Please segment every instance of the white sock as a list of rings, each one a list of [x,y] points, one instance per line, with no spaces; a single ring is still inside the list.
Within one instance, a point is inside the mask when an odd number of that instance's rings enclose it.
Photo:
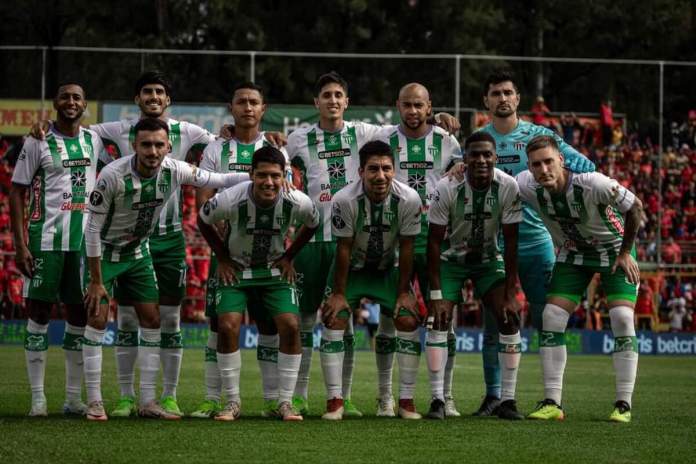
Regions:
[[[337,398],[342,398],[342,368],[344,357],[344,344],[343,340],[344,330],[332,330],[324,327],[321,335],[320,358],[328,399]]]
[[[117,324],[118,328],[115,345],[115,350],[117,378],[121,397],[126,396],[135,397],[134,381],[135,375],[135,367],[138,355],[139,325],[139,321],[137,315],[133,306],[125,306],[119,305],[117,313]]]
[[[31,389],[32,397],[32,403],[39,401],[45,401],[44,385],[46,358],[47,358],[48,338],[47,339],[48,324],[40,324],[28,318],[25,339],[25,354],[28,377]]]
[[[65,382],[66,400],[71,401],[80,401],[81,397],[84,366],[82,351],[82,344],[81,340],[84,334],[85,328],[72,325],[66,322],[63,344],[65,359]]]
[[[208,337],[207,346],[205,352],[205,374],[206,400],[210,400],[218,402],[220,401],[221,391],[221,382],[220,373],[217,360],[217,344],[218,334],[210,329]]]
[[[345,352],[342,373],[342,394],[344,399],[351,399],[353,376],[355,357],[355,351],[354,347],[355,343],[352,314],[348,321],[348,326],[345,330],[343,339]]]
[[[380,399],[392,397],[392,375],[396,344],[396,330],[392,318],[380,314],[380,320],[377,333],[375,340],[375,352],[378,380],[378,394]]]
[[[160,354],[160,358],[162,366],[162,380],[163,386],[162,397],[172,396],[176,399],[176,390],[179,380],[183,354],[183,349],[182,338],[180,328],[180,306],[166,305],[160,305],[161,349]]]
[[[429,329],[426,335],[426,360],[429,372],[429,378],[431,389],[431,393],[432,397],[444,401],[444,371],[447,360],[447,332]]]
[[[316,324],[316,313],[301,313],[300,317],[301,329],[302,359],[295,389],[294,396],[308,399],[308,390],[310,375],[312,357],[314,345],[314,327]]]
[[[140,373],[140,405],[143,406],[156,399],[156,395],[157,377],[159,372],[160,360],[161,333],[159,328],[156,329],[140,328],[141,337],[138,349],[138,365]]]
[[[289,354],[278,352],[277,359],[278,386],[277,390],[278,394],[278,400],[279,404],[286,402],[291,402],[301,362],[302,354]]]
[[[278,334],[270,335],[259,334],[257,346],[257,360],[260,368],[264,400],[278,400],[279,394],[279,354],[278,350],[279,342],[279,338]]]
[[[397,347],[396,356],[400,374],[399,391],[399,399],[413,399],[415,391],[417,377],[420,358],[421,348],[419,334],[419,330],[409,332],[397,330]]]
[[[445,398],[452,398],[453,396],[452,388],[453,384],[454,369],[456,364],[456,335],[451,327],[448,336],[448,354],[445,367],[444,380],[444,394]]]
[[[233,401],[241,404],[240,395],[240,374],[242,361],[241,360],[241,352],[238,350],[232,353],[225,353],[217,352],[217,356],[222,386],[222,390],[226,397],[227,402]]]
[[[87,325],[84,332],[83,349],[82,349],[84,368],[84,376],[88,404],[95,401],[102,401],[101,389],[102,357],[102,346],[105,330],[100,330]]]
[[[540,337],[540,356],[542,364],[545,398],[552,399],[559,405],[561,404],[563,378],[567,357],[565,341],[565,332],[569,317],[569,313],[559,306],[547,303],[544,309],[542,317],[543,321],[543,327]]]
[[[511,335],[498,334],[499,346],[499,351],[498,356],[501,369],[501,401],[514,400],[515,396],[517,377],[521,356],[521,337],[519,331]]]
[[[633,309],[626,306],[618,306],[610,309],[609,313],[613,335],[615,340],[614,351],[612,355],[614,368],[616,377],[616,401],[625,401],[630,407],[632,403],[632,397],[637,373],[638,359],[637,341],[635,333]]]

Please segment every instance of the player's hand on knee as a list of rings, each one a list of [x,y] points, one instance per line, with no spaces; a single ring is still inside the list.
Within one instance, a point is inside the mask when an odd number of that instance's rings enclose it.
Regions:
[[[341,311],[350,311],[350,307],[344,295],[342,294],[332,293],[325,301],[321,308],[323,321],[326,326],[331,326],[335,321]]]
[[[431,300],[427,326],[436,330],[446,330],[449,325],[449,306],[444,300],[440,299],[441,300]]]
[[[84,298],[84,302],[87,313],[90,318],[94,318],[101,319],[106,315],[101,313],[101,304],[102,300],[109,301],[109,296],[103,284],[100,283],[90,282],[86,290]]]
[[[640,273],[639,268],[637,263],[633,257],[630,253],[622,252],[617,257],[612,268],[612,273],[615,273],[617,268],[620,267],[623,269],[629,282],[636,285],[640,283]]]
[[[406,310],[410,316],[414,317],[419,324],[423,321],[420,313],[418,310],[418,305],[416,300],[414,296],[410,293],[401,293],[397,298],[394,309],[393,319],[398,318],[401,310]]]
[[[519,327],[519,317],[520,307],[519,303],[515,297],[515,295],[506,295],[503,301],[502,310],[502,316],[504,324],[512,327]]]

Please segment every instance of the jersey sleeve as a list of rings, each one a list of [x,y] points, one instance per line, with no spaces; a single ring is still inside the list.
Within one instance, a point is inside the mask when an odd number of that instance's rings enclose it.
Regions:
[[[519,185],[512,179],[506,186],[502,207],[502,224],[510,224],[519,223],[523,221],[522,206]]]
[[[534,194],[534,190],[531,185],[532,175],[530,171],[526,170],[518,174],[515,178],[518,185],[520,196],[523,201],[535,207],[535,203],[534,202],[535,198]]]
[[[332,234],[337,237],[348,238],[354,236],[354,213],[349,201],[342,195],[336,195],[332,200]]]
[[[378,136],[383,129],[390,126],[381,126],[379,125],[361,122],[356,122],[356,128],[358,139],[358,143],[361,145],[366,143],[370,141],[378,139]]]
[[[444,138],[445,146],[443,155],[444,167],[443,176],[456,162],[462,161],[463,157],[460,145],[456,137],[448,133]]]
[[[177,177],[180,185],[191,185],[199,188],[204,187],[213,189],[228,188],[244,180],[249,180],[249,173],[232,173],[226,174],[216,173],[201,169],[186,162],[176,160],[172,160],[176,165]]]
[[[617,181],[599,173],[593,173],[591,177],[594,200],[597,204],[601,204],[610,205],[616,207],[620,212],[624,213],[631,209],[635,201],[635,196],[631,191],[620,185]]]
[[[186,125],[190,140],[191,140],[191,148],[203,148],[215,141],[215,136],[205,129],[195,124],[187,123]]]
[[[99,178],[94,188],[90,194],[88,207],[87,207],[90,213],[101,214],[107,214],[110,208],[117,189],[117,185],[118,181],[115,174],[112,170],[104,169],[101,173]]]
[[[401,225],[399,233],[400,237],[413,237],[419,235],[421,231],[421,201],[420,197],[416,192],[412,192],[412,194],[406,196],[404,206],[401,211]]]
[[[446,177],[438,182],[434,193],[432,197],[428,211],[428,222],[436,225],[447,226],[449,222],[450,199],[449,184],[452,181]]]
[[[201,169],[213,172],[219,172],[221,171],[219,162],[220,158],[218,151],[221,146],[217,143],[210,143],[205,149],[203,153],[201,161],[199,165],[200,169]]]
[[[41,142],[29,137],[27,137],[21,150],[16,163],[12,177],[12,182],[24,186],[30,186],[35,174],[41,163]]]
[[[199,216],[204,223],[211,225],[223,220],[229,219],[233,209],[232,200],[230,191],[222,191],[206,201],[200,209]]]
[[[310,228],[315,228],[319,226],[320,222],[320,216],[317,208],[310,198],[305,195],[297,195],[299,199],[298,222]]]
[[[106,150],[105,146],[103,142],[100,137],[92,141],[95,150],[97,154],[97,166],[105,166],[113,160]]]

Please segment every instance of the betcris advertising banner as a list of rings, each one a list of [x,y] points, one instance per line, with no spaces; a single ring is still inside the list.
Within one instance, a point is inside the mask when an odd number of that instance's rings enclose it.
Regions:
[[[637,337],[639,352],[643,355],[696,355],[696,333],[666,333],[638,332]],[[614,342],[610,332],[602,331],[571,330],[566,333],[567,351],[572,354],[609,354],[613,352]],[[26,320],[5,320],[0,323],[0,345],[23,345],[26,327]],[[456,350],[461,353],[473,353],[480,352],[483,345],[483,332],[479,330],[456,329]],[[182,335],[184,346],[188,348],[204,348],[207,342],[208,326],[204,324],[182,324]],[[256,349],[258,334],[255,326],[242,326],[240,333],[240,347],[246,349]],[[539,346],[537,333],[532,330],[522,330],[522,352],[537,353]],[[62,345],[64,330],[64,321],[55,320],[50,323],[48,332],[50,345]],[[369,350],[370,345],[367,333],[364,327],[355,327],[356,350]],[[104,344],[111,347],[115,342],[116,327],[113,322],[107,325]],[[314,348],[319,349],[321,332],[318,326],[314,332]],[[422,331],[422,342],[424,342],[424,331]]]
[[[312,105],[268,105],[262,121],[262,130],[280,132],[288,134],[296,129],[310,125],[318,121],[318,111]],[[171,118],[196,124],[215,134],[219,134],[220,129],[224,124],[233,124],[233,119],[229,112],[226,104],[211,103],[203,105],[187,104],[173,105],[168,110],[168,114]],[[349,107],[345,114],[345,119],[351,121],[361,121],[378,125],[395,124],[399,121],[399,116],[393,107],[360,106],[358,107]],[[140,112],[138,107],[132,103],[112,102],[102,103],[100,122],[104,122],[135,118],[139,117]]]

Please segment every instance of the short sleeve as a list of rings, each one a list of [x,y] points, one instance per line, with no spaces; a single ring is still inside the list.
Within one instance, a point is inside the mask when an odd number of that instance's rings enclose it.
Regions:
[[[221,144],[217,143],[210,143],[205,149],[203,153],[201,161],[199,165],[201,169],[213,172],[221,172],[220,165],[219,166]]]
[[[12,182],[21,185],[27,186],[31,185],[33,178],[41,163],[41,149],[40,151],[41,142],[29,137],[27,137],[17,159],[12,178]]]
[[[399,233],[400,236],[405,237],[411,237],[419,235],[421,231],[421,202],[420,198],[416,192],[412,192],[415,194],[407,196],[402,211],[402,221]]]
[[[593,183],[592,188],[594,199],[597,204],[604,204],[616,207],[620,212],[624,213],[631,209],[635,201],[635,196],[631,191],[620,185],[617,181],[599,173],[593,173],[591,178]]]
[[[229,219],[230,206],[232,202],[230,196],[230,191],[224,191],[217,194],[205,202],[200,209],[199,214],[200,217],[203,222],[210,225],[214,224],[222,220]]]
[[[320,222],[320,216],[318,210],[316,206],[308,196],[304,195],[297,195],[300,199],[299,204],[298,218],[298,222],[299,222],[310,228],[315,228],[319,226]]]
[[[522,222],[523,218],[522,210],[522,206],[519,188],[516,182],[512,181],[506,185],[505,195],[503,199],[502,212],[502,224],[512,224]]]
[[[438,182],[432,196],[428,212],[428,222],[434,224],[444,226],[448,225],[449,221],[450,204],[449,191],[449,183],[452,181],[446,177]]]
[[[332,199],[332,232],[334,236],[347,238],[348,237],[354,237],[354,215],[349,201],[339,194]]]
[[[215,136],[205,129],[197,125],[188,123],[187,128],[191,142],[191,146],[207,146],[215,141]]]
[[[98,214],[107,214],[110,208],[117,189],[118,181],[115,172],[107,167],[101,173],[94,188],[90,194],[89,199],[88,210],[93,213]]]

